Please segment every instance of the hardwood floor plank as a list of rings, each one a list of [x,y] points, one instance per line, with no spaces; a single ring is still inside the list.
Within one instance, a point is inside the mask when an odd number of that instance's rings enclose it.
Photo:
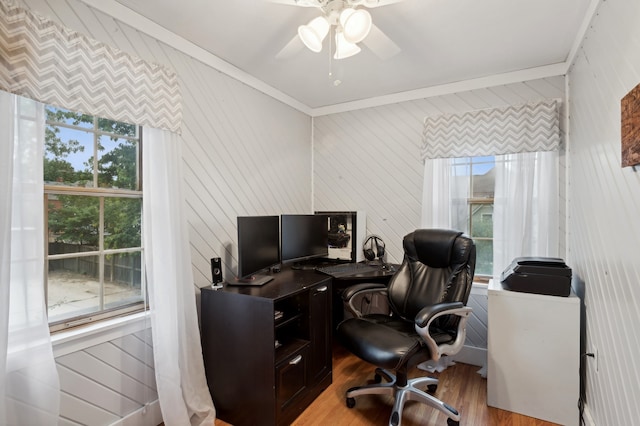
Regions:
[[[324,426],[328,425],[353,426],[387,425],[393,403],[393,398],[376,395],[364,395],[356,398],[356,406],[351,409],[346,407],[345,398],[346,391],[351,387],[361,385],[373,379],[374,367],[349,353],[339,345],[335,345],[333,353],[333,382],[291,425],[296,426]],[[552,423],[511,412],[486,406],[486,380],[477,373],[480,367],[459,363],[439,373],[431,374],[416,368],[409,376],[414,377],[428,374],[440,380],[435,396],[443,400],[461,413],[460,426],[554,426]],[[423,404],[410,401],[404,406],[402,426],[439,426],[447,424],[447,417],[436,410]],[[221,420],[216,420],[215,426],[230,426]]]

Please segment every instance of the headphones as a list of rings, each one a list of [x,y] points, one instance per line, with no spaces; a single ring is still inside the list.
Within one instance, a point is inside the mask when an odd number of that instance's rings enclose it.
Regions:
[[[368,261],[372,261],[378,258],[382,259],[385,253],[385,244],[383,240],[379,236],[375,235],[371,235],[367,237],[363,244],[363,248],[364,256]]]

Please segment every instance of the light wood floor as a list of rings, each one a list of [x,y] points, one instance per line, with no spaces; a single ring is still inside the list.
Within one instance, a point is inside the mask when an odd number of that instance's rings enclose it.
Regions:
[[[366,383],[373,378],[374,367],[351,354],[336,344],[333,354],[333,383],[294,421],[293,426],[314,426],[337,425],[342,426],[387,425],[393,403],[390,397],[371,395],[356,397],[356,407],[348,409],[345,403],[345,394],[348,388]],[[551,426],[555,424],[514,413],[486,406],[486,381],[477,372],[479,367],[458,363],[442,372],[433,374],[441,380],[435,395],[461,413],[460,426]],[[402,426],[439,426],[448,424],[446,416],[422,404],[409,402],[405,406],[402,421]],[[416,368],[409,377],[429,374]],[[229,426],[224,422],[216,419],[215,426]]]

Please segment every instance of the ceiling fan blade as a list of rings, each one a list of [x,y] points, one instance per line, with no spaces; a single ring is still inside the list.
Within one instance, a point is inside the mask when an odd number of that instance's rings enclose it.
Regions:
[[[387,60],[401,52],[400,47],[395,43],[374,24],[372,24],[371,30],[366,38],[361,42],[364,44],[375,54],[382,60]]]
[[[300,51],[304,46],[303,42],[297,34],[276,54],[275,58],[279,60],[284,60],[288,59],[292,57]]]

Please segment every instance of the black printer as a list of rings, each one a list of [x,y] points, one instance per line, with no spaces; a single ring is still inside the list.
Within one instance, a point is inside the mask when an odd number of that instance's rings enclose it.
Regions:
[[[501,277],[501,282],[504,289],[521,292],[568,297],[571,291],[571,281],[572,271],[565,263],[563,259],[546,257],[519,257],[514,259],[507,269],[504,270]]]

